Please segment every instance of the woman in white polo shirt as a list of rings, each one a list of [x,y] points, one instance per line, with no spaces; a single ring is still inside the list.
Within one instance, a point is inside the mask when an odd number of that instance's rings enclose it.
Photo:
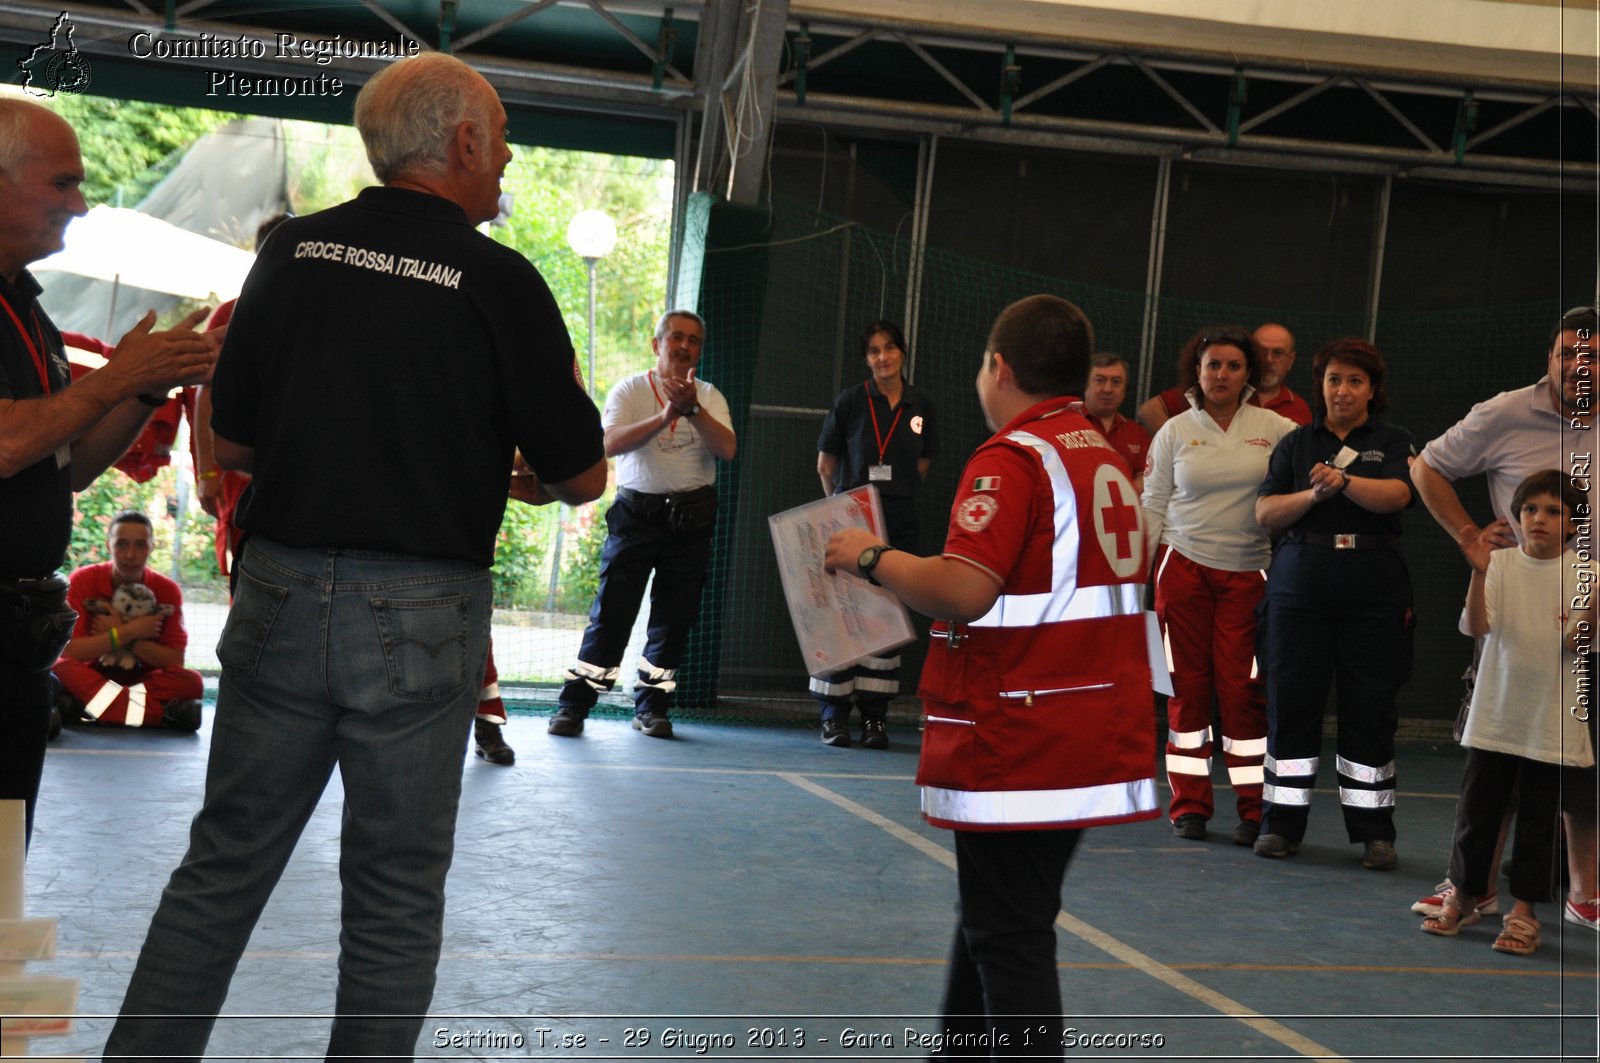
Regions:
[[[1255,499],[1274,446],[1296,426],[1279,415],[1248,404],[1261,360],[1249,333],[1236,325],[1204,329],[1185,344],[1179,374],[1191,408],[1165,422],[1151,444],[1142,501],[1154,555],[1155,605],[1164,636],[1175,695],[1169,699],[1166,765],[1173,795],[1168,813],[1177,837],[1203,841],[1214,807],[1210,776],[1213,700],[1219,709],[1222,748],[1240,820],[1231,837],[1235,844],[1251,846],[1259,835],[1266,731],[1265,703],[1254,655],[1256,619],[1270,557],[1270,538],[1254,517]]]

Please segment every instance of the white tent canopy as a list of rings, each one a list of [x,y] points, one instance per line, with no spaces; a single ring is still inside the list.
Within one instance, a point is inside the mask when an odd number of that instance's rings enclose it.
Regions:
[[[35,272],[54,271],[89,277],[153,291],[196,299],[236,297],[255,257],[253,253],[189,231],[132,209],[99,205],[71,223],[65,235],[65,249],[29,267]]]

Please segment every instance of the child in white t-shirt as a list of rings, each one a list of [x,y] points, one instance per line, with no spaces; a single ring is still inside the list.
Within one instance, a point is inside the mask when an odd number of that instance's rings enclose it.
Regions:
[[[1504,817],[1515,801],[1516,833],[1509,889],[1515,901],[1493,946],[1496,951],[1528,956],[1540,946],[1540,925],[1534,914],[1534,903],[1551,901],[1561,766],[1588,767],[1595,763],[1587,722],[1587,684],[1578,682],[1595,634],[1594,564],[1566,547],[1575,530],[1574,516],[1588,516],[1584,495],[1559,471],[1547,470],[1526,478],[1512,497],[1512,514],[1522,528],[1521,548],[1493,551],[1486,568],[1473,570],[1461,624],[1462,633],[1486,639],[1462,744],[1468,751],[1458,806],[1450,867],[1451,890],[1443,897],[1442,911],[1420,924],[1423,932],[1452,937],[1481,917],[1472,899],[1490,892],[1488,876]]]

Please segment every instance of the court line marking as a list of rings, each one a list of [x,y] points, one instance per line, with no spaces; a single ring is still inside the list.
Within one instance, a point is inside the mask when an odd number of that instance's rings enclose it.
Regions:
[[[912,957],[772,954],[633,954],[616,952],[449,950],[441,951],[441,961],[594,962],[660,963],[799,964],[853,966],[917,967],[945,966],[947,957]],[[1401,974],[1507,978],[1568,978],[1597,979],[1596,972],[1581,970],[1503,970],[1491,968],[1428,966],[1276,964],[1244,964],[1195,962],[1168,965],[1175,971]],[[245,951],[244,958],[325,961],[338,958],[337,951],[268,949]],[[138,950],[61,950],[55,954],[58,959],[91,960],[137,960]],[[1067,971],[1139,972],[1139,968],[1125,962],[1059,961],[1056,968]]]
[[[1351,1063],[1324,1046],[1160,962],[1063,910],[1056,918],[1056,924],[1082,940],[1121,961],[1130,967],[1241,1023],[1298,1054],[1332,1063]],[[780,778],[876,826],[954,871],[957,863],[952,851],[864,806],[798,774],[782,772]]]
[[[787,777],[795,773],[773,768],[698,767],[681,765],[622,764],[575,761],[561,762],[571,766],[628,772],[646,772]],[[51,744],[49,755],[80,756],[183,757],[207,755],[204,747],[187,748],[176,750],[98,749],[70,749]],[[803,775],[813,778],[832,778],[871,781],[914,782],[915,774],[891,774],[855,771],[807,771]],[[1411,799],[1434,799],[1458,801],[1459,793],[1396,790],[1397,797]],[[1313,788],[1314,795],[1337,796],[1337,787]],[[1229,784],[1214,781],[1213,786],[1217,791],[1231,791]],[[1168,784],[1158,781],[1158,790],[1169,790]]]

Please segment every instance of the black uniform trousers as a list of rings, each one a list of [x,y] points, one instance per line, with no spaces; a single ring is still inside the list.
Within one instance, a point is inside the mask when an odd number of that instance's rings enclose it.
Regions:
[[[4,735],[0,742],[0,799],[25,801],[25,835],[30,841],[50,725],[51,689],[50,669],[71,635],[77,615],[66,604],[67,581],[58,577],[41,580],[16,581],[0,578],[0,720]]]
[[[954,1041],[931,1058],[1026,1056],[1061,1059],[1061,994],[1056,960],[1057,940],[1054,921],[1061,908],[1062,882],[1081,833],[1078,829],[1006,831],[954,831],[959,893],[959,917],[949,962],[943,1006],[943,1031]]]
[[[1488,873],[1499,845],[1501,828],[1506,812],[1515,807],[1516,825],[1509,885],[1513,898],[1532,903],[1553,901],[1557,871],[1555,846],[1562,767],[1504,753],[1469,748],[1456,813],[1455,833],[1449,869],[1449,879],[1469,896],[1478,897],[1494,891]]]
[[[1321,748],[1323,718],[1330,687],[1336,683],[1338,781],[1341,807],[1350,841],[1394,840],[1393,807],[1395,789],[1394,740],[1397,724],[1396,692],[1412,673],[1412,589],[1403,556],[1394,548],[1343,550],[1316,544],[1283,542],[1275,555],[1267,586],[1266,672],[1268,728],[1262,833],[1279,835],[1296,844],[1304,837]]]
[[[606,514],[608,535],[603,546],[598,589],[579,652],[579,666],[570,672],[559,696],[560,705],[586,715],[602,692],[611,690],[652,570],[654,574],[646,641],[634,694],[637,713],[667,714],[690,628],[696,621],[710,554],[712,526],[677,533],[668,525],[667,496],[620,490]]]

